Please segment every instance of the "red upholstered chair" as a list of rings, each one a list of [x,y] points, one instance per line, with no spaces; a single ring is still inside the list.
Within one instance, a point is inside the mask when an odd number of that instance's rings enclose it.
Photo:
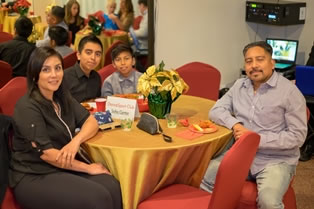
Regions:
[[[4,61],[0,60],[0,88],[2,88],[10,79],[11,81],[12,75],[12,70],[13,72],[12,66],[8,63]]]
[[[8,41],[13,39],[13,35],[9,33],[1,31],[0,34],[0,43]]]
[[[15,199],[14,196],[13,192],[11,188],[7,187],[5,195],[2,203],[1,204],[1,209],[22,209],[18,204]]]
[[[77,60],[77,54],[76,56],[77,52],[75,51],[67,55],[63,58],[64,64],[64,69],[66,69],[76,64]]]
[[[0,89],[0,113],[2,113],[6,115],[12,116],[14,112],[14,108],[16,103],[19,99],[21,97],[27,92],[27,82],[26,77],[16,77],[12,79],[7,83],[7,84]]]
[[[241,136],[226,154],[223,159],[218,170],[215,186],[212,194],[191,186],[179,184],[175,184],[165,188],[155,193],[150,197],[139,204],[137,209],[189,209],[193,208],[202,209],[234,209],[237,205],[243,185],[248,174],[249,169],[254,158],[260,141],[260,136],[253,132],[247,132]]]
[[[107,50],[105,54],[105,57],[104,66],[106,66],[112,63],[111,53],[112,49],[116,47],[118,45],[124,42],[120,40],[116,40]]]
[[[141,21],[143,18],[143,17],[144,16],[140,15],[135,18],[134,19],[133,23],[133,27],[135,30],[139,29]]]
[[[178,68],[177,71],[179,74],[189,86],[190,88],[188,92],[185,94],[189,95],[201,97],[213,100],[217,100],[219,95],[220,82],[221,76],[219,71],[214,67],[210,65],[204,63],[198,62],[192,62],[187,64],[186,64]]]
[[[114,72],[117,70],[112,66],[114,65],[110,64],[106,66],[105,66],[96,72],[100,73],[99,74],[101,78],[102,82],[103,83],[105,79],[109,76]]]

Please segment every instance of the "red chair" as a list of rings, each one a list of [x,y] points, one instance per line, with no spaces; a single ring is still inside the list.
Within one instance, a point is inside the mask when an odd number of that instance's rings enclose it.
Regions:
[[[134,29],[135,30],[139,29],[141,21],[143,18],[143,17],[144,16],[141,15],[137,16],[135,19],[134,17],[133,25],[132,25]]]
[[[105,57],[104,66],[106,66],[112,63],[111,52],[116,46],[124,42],[120,40],[116,40],[107,50],[105,54]]]
[[[178,68],[177,71],[179,74],[189,86],[190,88],[188,92],[185,94],[189,95],[201,97],[217,101],[219,94],[220,82],[221,76],[219,71],[214,67],[210,65],[204,63],[198,62],[192,62],[187,64],[186,64]]]
[[[255,182],[250,181],[246,181],[244,185],[242,190],[240,199],[238,204],[237,209],[257,209],[257,201],[256,203],[257,197],[257,186]],[[288,189],[283,198],[283,202],[285,207],[285,209],[295,209],[297,208],[296,201],[295,193],[292,186],[293,180],[292,180],[288,188]],[[307,120],[311,119],[310,118],[310,111],[308,107],[306,109],[307,116]]]
[[[102,82],[103,83],[105,79],[109,76],[114,72],[117,70],[112,66],[114,65],[110,64],[106,66],[105,66],[96,72],[100,73],[99,74],[101,78]]]
[[[8,63],[4,61],[0,60],[0,88],[2,88],[7,82],[11,80],[12,76],[12,70],[13,72],[12,66]]]
[[[202,209],[234,209],[237,205],[241,192],[241,190],[247,177],[251,164],[255,156],[260,140],[260,136],[253,132],[247,132],[241,136],[226,154],[223,159],[218,170],[215,186],[212,194],[196,188],[187,185],[177,184],[172,185],[157,192],[150,197],[139,204],[137,209],[161,209],[159,208],[168,209],[189,209],[193,208]]]
[[[7,83],[7,84],[0,89],[0,113],[2,113],[9,116],[12,116],[14,112],[14,108],[16,103],[19,99],[21,97],[27,92],[27,82],[26,77],[16,77],[12,79]]]
[[[22,209],[18,204],[15,199],[14,196],[13,192],[11,188],[7,187],[5,195],[3,200],[1,204],[1,209]]]
[[[63,58],[64,64],[64,69],[68,69],[67,68],[71,67],[76,64],[77,60],[77,54],[76,56],[77,52],[75,51],[67,55]]]
[[[0,34],[0,43],[8,41],[13,39],[13,35],[9,33],[1,31]]]

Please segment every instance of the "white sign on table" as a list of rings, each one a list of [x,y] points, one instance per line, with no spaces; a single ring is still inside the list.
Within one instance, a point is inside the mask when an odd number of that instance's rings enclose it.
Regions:
[[[137,102],[135,99],[129,99],[117,97],[108,96],[106,102],[106,110],[108,110],[111,112],[112,118],[119,119],[130,119],[134,120],[134,117],[139,117],[140,114],[139,113]]]

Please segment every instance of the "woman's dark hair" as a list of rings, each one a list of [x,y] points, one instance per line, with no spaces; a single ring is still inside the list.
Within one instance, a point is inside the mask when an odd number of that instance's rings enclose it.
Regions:
[[[112,49],[111,54],[112,61],[114,61],[117,57],[118,56],[123,52],[128,52],[130,53],[132,57],[134,57],[132,48],[127,44],[123,43],[120,43],[122,44],[118,44],[115,48]]]
[[[50,57],[55,56],[61,61],[62,67],[64,66],[62,56],[56,51],[50,47],[39,47],[34,50],[31,55],[27,67],[27,75],[28,93],[34,100],[40,103],[48,108],[52,107],[52,102],[46,99],[40,92],[38,85],[39,75],[42,69],[44,62]],[[69,100],[71,99],[70,93],[65,87],[64,79],[63,79],[57,91],[54,92],[53,99],[59,102],[65,112],[70,110],[69,104]]]

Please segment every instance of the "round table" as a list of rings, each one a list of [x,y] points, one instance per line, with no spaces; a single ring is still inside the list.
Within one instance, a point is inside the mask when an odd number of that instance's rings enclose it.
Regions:
[[[187,128],[179,125],[173,129],[168,128],[165,120],[160,118],[159,123],[166,134],[172,137],[173,141],[171,144],[164,141],[161,135],[152,135],[140,130],[136,127],[137,121],[132,125],[131,131],[127,132],[118,128],[111,130],[101,131],[83,145],[94,161],[104,163],[111,172],[120,182],[122,192],[123,204],[123,209],[137,209],[137,204],[158,190],[168,185],[175,183],[187,184],[198,187],[203,177],[211,158],[218,152],[220,152],[232,137],[232,131],[223,127],[219,126],[217,132],[209,134],[205,134],[201,137],[190,140],[178,137],[176,133],[187,130]],[[182,118],[189,117],[190,123],[197,122],[202,119],[208,119],[208,112],[215,102],[207,99],[185,95],[181,95],[173,104],[172,111]]]
[[[98,36],[97,36],[100,40],[103,46],[103,55],[101,61],[99,65],[95,70],[98,70],[104,66],[105,56],[107,50],[116,40],[120,40],[127,43],[128,41],[128,35],[126,32],[118,30],[114,31],[102,31],[102,33]],[[80,31],[76,33],[76,39],[75,37],[74,47],[77,52],[78,50],[78,46],[81,39],[86,36],[92,32],[91,29],[87,28],[85,28]]]

